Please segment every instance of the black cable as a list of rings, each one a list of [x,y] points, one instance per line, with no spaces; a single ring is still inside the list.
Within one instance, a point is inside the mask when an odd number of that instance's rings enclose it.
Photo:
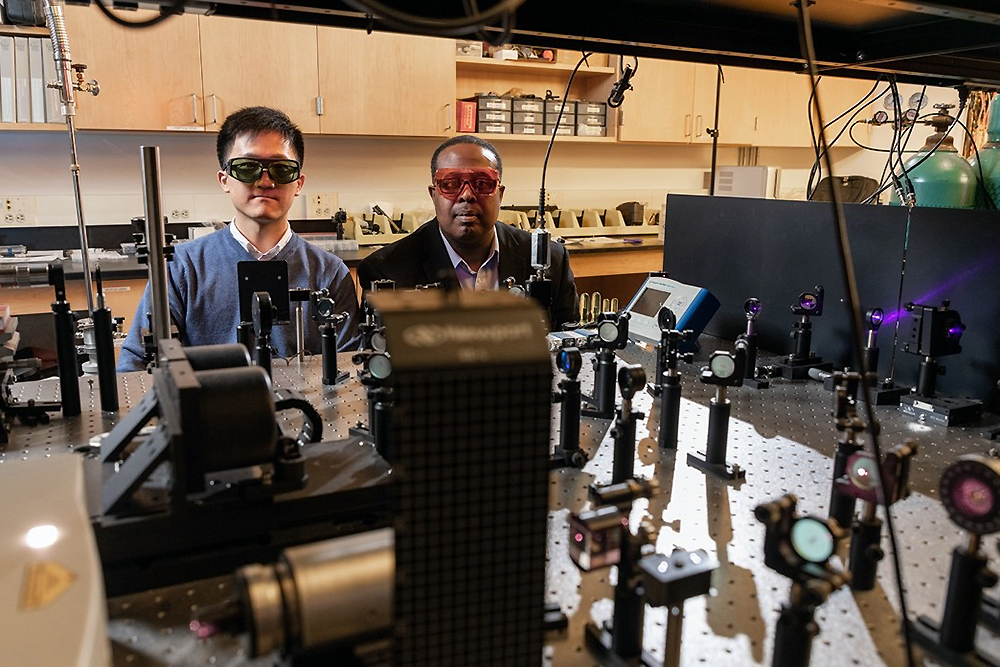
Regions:
[[[957,122],[965,131],[973,147],[976,157],[978,169],[978,182],[988,203],[993,210],[997,210],[997,206],[986,186],[985,179],[982,167],[982,162],[978,148],[975,139],[970,131],[964,123],[956,117]]]
[[[889,152],[890,149],[884,149],[862,144],[853,136],[853,127],[861,124],[865,124],[865,121],[855,121],[852,125],[849,133],[849,137],[856,146],[862,149],[874,152]],[[919,153],[921,149],[914,149],[912,150],[904,150],[903,153]]]
[[[852,114],[847,123],[830,143],[830,147],[834,146],[857,116],[868,106],[873,103],[880,97],[881,93],[876,94],[872,99],[868,99],[876,89],[881,80],[881,76],[872,88],[858,102],[825,125],[822,129],[827,129],[848,114]],[[822,171],[821,162],[823,157],[820,153],[814,128],[811,110],[813,95],[811,92],[809,99],[809,108],[807,112],[816,160],[811,169],[807,184],[807,199],[811,199],[814,190],[813,183],[818,171],[819,180],[822,180]]]
[[[593,54],[585,51],[582,56],[572,71],[569,77],[560,107],[547,148],[543,164],[539,197],[539,203],[537,217],[537,223],[539,227],[544,228],[545,224],[544,214],[545,204],[545,182],[548,163],[554,141],[558,132],[570,90],[571,85],[579,68],[586,62],[588,57]]]
[[[862,317],[856,277],[851,253],[846,220],[839,191],[836,187],[831,187],[831,195],[838,233],[837,238],[843,276],[847,289],[848,304],[851,315],[854,354],[861,370],[861,388],[865,399],[865,410],[871,447],[876,461],[881,466],[882,458],[878,435],[879,428],[874,413],[871,384],[864,358],[864,347]],[[886,479],[883,475],[876,487],[879,504],[884,507],[886,524],[892,550],[892,559],[899,599],[902,621],[902,630],[908,666],[914,665],[904,583],[897,539],[891,512],[886,500],[889,496]],[[819,95],[816,90],[817,69],[810,21],[808,0],[801,0],[795,4],[798,10],[801,44],[807,61],[810,81],[814,95],[817,119],[822,128],[823,124]],[[829,176],[833,177],[832,161],[824,129],[819,136],[821,146],[825,151],[824,159]]]
[[[143,21],[132,21],[123,19],[115,14],[104,4],[103,0],[94,0],[94,2],[102,13],[116,24],[129,28],[139,29],[150,28],[176,15],[182,14],[187,0],[173,0],[169,6],[161,9],[161,13],[156,17]]]
[[[362,13],[371,14],[384,23],[405,29],[418,30],[424,35],[447,36],[461,36],[480,29],[505,14],[514,12],[526,0],[502,0],[488,9],[474,14],[457,18],[448,18],[421,16],[401,11],[376,0],[344,0],[344,4]]]

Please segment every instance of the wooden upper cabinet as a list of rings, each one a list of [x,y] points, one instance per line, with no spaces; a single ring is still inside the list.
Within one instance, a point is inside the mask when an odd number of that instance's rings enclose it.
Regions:
[[[96,7],[66,6],[64,10],[73,61],[87,65],[86,78],[99,80],[100,88],[99,96],[77,93],[77,125],[82,129],[133,130],[164,130],[172,127],[204,129],[201,70],[198,30],[198,17],[187,15],[174,16],[149,29],[124,29],[103,16]],[[125,12],[126,20],[146,20],[158,14],[151,11]]]
[[[633,81],[634,89],[626,93],[624,103],[620,109],[619,140],[626,142],[646,142],[691,143],[694,132],[693,95],[695,83],[695,64],[643,58]]]
[[[311,26],[210,16],[202,16],[200,22],[204,107],[207,129],[217,131],[228,114],[247,106],[268,106],[283,110],[304,132],[315,133],[321,131],[317,111],[317,67],[316,26]]]
[[[723,66],[724,81],[719,92],[719,144],[724,145],[757,145],[760,111],[757,105],[771,95],[766,88],[768,81],[759,75],[771,73],[760,70]],[[695,119],[692,143],[712,143],[712,137],[707,130],[714,126],[718,69],[717,65],[697,64],[696,68],[693,112]]]
[[[381,33],[368,34],[362,30],[319,27],[318,31],[319,87],[325,111],[320,118],[320,131],[329,134],[418,136],[443,136],[453,132],[455,112],[456,70],[454,40]]]

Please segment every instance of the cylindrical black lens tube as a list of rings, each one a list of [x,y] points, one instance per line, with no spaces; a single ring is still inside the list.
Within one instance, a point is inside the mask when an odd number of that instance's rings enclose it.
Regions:
[[[337,355],[336,329],[332,324],[320,325],[323,376],[322,381],[324,385],[332,385],[336,383],[338,374]]]
[[[52,304],[55,324],[57,361],[60,383],[60,391],[62,412],[65,417],[77,416],[81,413],[79,382],[79,371],[75,341],[75,318],[68,301],[57,301]]]
[[[731,404],[728,399],[724,399],[720,402],[714,397],[710,402],[707,446],[706,451],[706,462],[715,465],[725,465],[727,449],[728,427],[731,410]]]
[[[92,317],[97,358],[99,393],[101,410],[107,412],[116,412],[119,408],[117,381],[115,367],[112,314],[109,308],[95,308]]]
[[[560,423],[560,448],[563,454],[568,455],[579,450],[580,434],[581,399],[580,384],[578,380],[567,379],[560,381],[559,385],[562,392]]]
[[[851,574],[851,586],[852,590],[866,591],[871,590],[875,587],[878,563],[881,559],[880,543],[882,522],[877,518],[871,521],[857,521],[852,527],[852,539],[849,556],[849,567]]]
[[[660,422],[658,436],[658,443],[661,449],[676,449],[679,425],[679,419],[681,392],[681,379],[679,375],[667,375],[663,381],[660,411]]]

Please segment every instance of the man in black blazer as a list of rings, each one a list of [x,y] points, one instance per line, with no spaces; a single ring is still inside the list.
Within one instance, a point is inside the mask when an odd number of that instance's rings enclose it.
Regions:
[[[496,147],[479,137],[463,135],[445,141],[435,152],[431,160],[432,185],[428,188],[437,216],[403,239],[381,249],[364,259],[358,267],[358,278],[363,289],[368,290],[374,280],[391,279],[400,289],[438,282],[442,271],[455,276],[463,289],[497,289],[509,277],[522,287],[533,272],[530,265],[531,234],[496,221],[505,187],[499,183],[502,176],[502,162]],[[576,288],[567,253],[560,243],[550,243],[551,261],[548,276],[552,282],[552,302],[549,315],[553,330],[559,330],[562,324],[578,321]]]

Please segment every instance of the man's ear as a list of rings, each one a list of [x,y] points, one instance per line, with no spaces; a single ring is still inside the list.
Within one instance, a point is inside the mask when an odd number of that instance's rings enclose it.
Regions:
[[[502,203],[503,195],[505,191],[505,186],[503,185],[499,185],[497,193],[498,203]]]
[[[297,186],[295,196],[299,196],[301,192],[304,185],[305,179],[305,175],[300,173],[300,177],[297,180]]]
[[[434,187],[435,186],[432,185],[428,186],[428,193],[432,198],[433,200],[434,191]]]
[[[217,176],[220,186],[224,192],[228,193],[230,192],[230,188],[228,184],[228,179],[229,177],[227,173],[221,170],[217,171]]]

